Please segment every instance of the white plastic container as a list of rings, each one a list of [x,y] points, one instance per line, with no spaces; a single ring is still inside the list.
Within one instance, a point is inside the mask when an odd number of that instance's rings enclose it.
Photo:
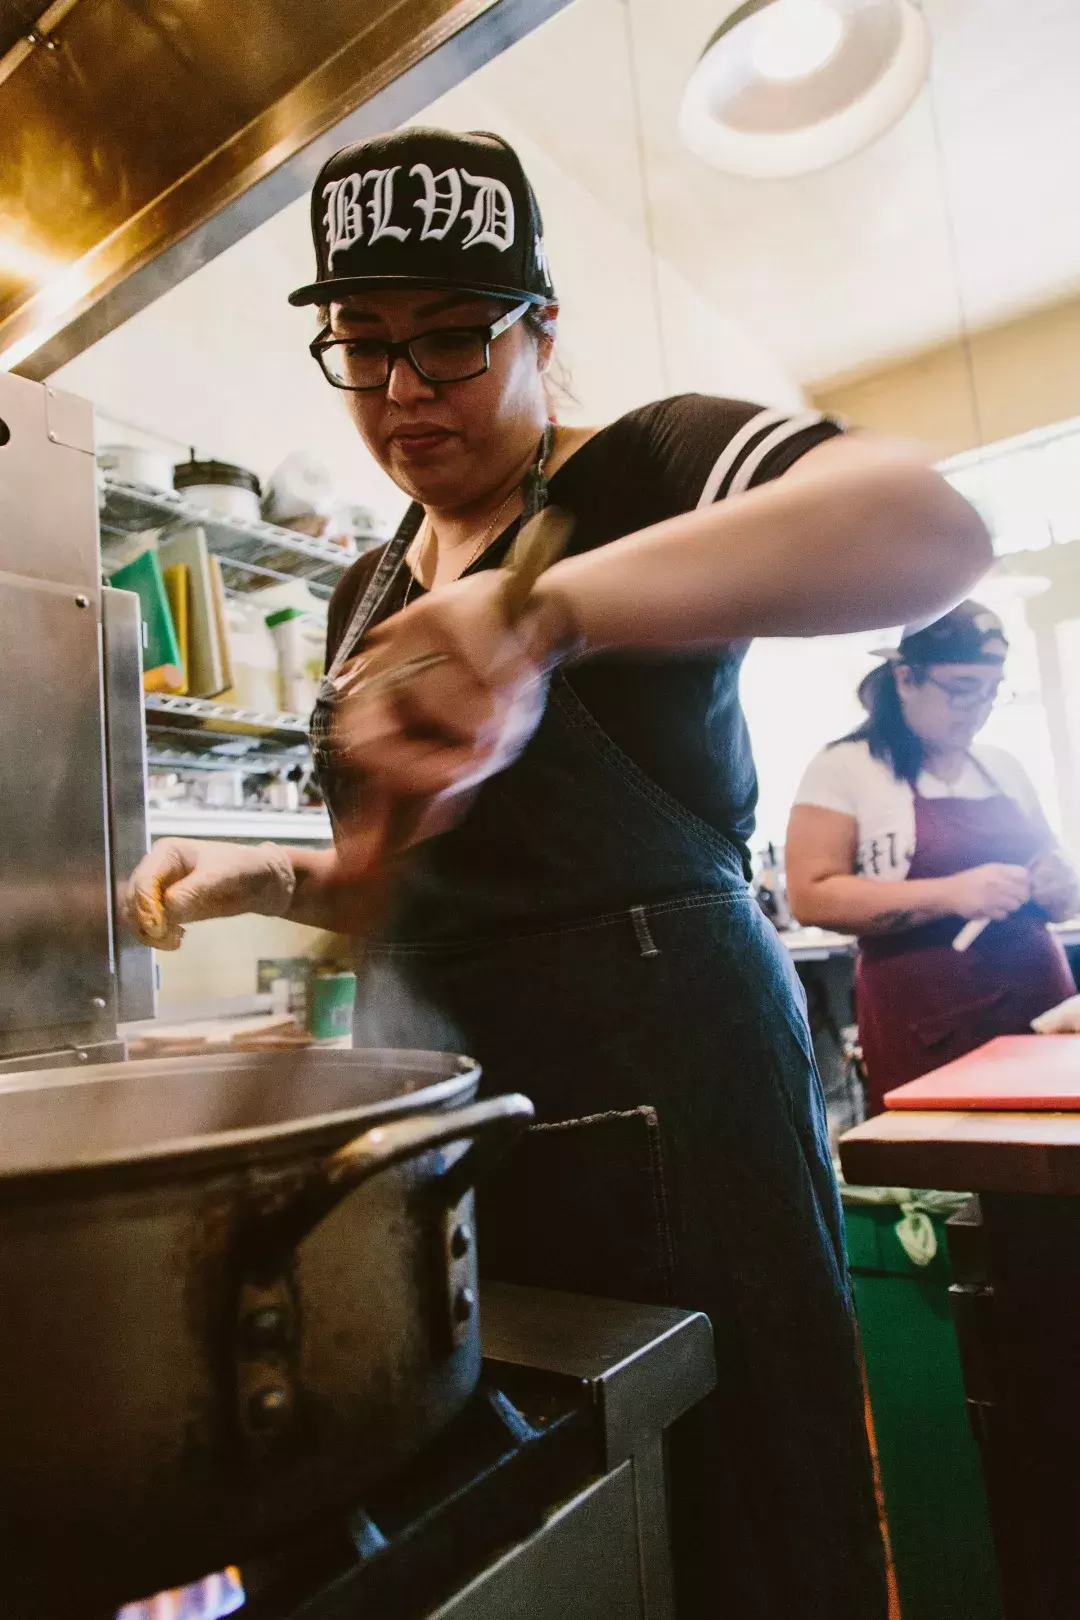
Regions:
[[[279,693],[282,709],[297,714],[308,715],[314,706],[324,663],[324,629],[320,621],[302,610],[294,607],[284,607],[267,616],[266,624],[276,643],[279,669]]]
[[[183,491],[184,497],[195,505],[216,516],[232,517],[245,522],[259,520],[260,514],[258,497],[252,491],[230,485],[209,484],[186,486]]]
[[[247,470],[228,463],[192,460],[175,464],[173,476],[175,487],[188,501],[216,515],[256,522],[260,520],[260,486],[258,478]]]
[[[281,707],[279,692],[279,656],[274,637],[267,627],[263,613],[256,604],[243,598],[228,598],[226,613],[233,681],[231,692],[222,696],[221,701],[234,703],[238,707],[264,712],[277,712]]]
[[[325,629],[328,605],[326,600],[316,596],[312,591],[307,580],[300,578],[261,588],[246,595],[246,599],[259,606],[264,615],[268,616],[281,608],[290,607],[298,609],[316,621]]]
[[[264,519],[272,524],[286,526],[300,519],[318,519],[310,532],[321,534],[335,504],[335,492],[329,471],[322,462],[308,452],[299,451],[289,454],[272,474],[263,493],[261,508]]]
[[[293,812],[299,809],[299,787],[297,783],[283,777],[270,782],[267,791],[268,803],[273,810]]]
[[[225,770],[206,772],[202,793],[203,801],[208,808],[225,809],[241,809],[244,805],[244,780],[242,772]]]
[[[171,490],[173,486],[173,463],[170,455],[137,446],[115,444],[102,447],[97,454],[98,467],[109,477],[146,488],[157,490]]]

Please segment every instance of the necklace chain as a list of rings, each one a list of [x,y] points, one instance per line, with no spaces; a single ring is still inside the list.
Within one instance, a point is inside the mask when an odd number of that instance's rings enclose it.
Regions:
[[[503,515],[522,489],[520,484],[512,490],[481,534],[475,547],[465,564],[456,577],[461,578],[474,564],[497,534],[497,527]],[[548,433],[554,443],[554,432],[550,427],[546,432],[535,465],[535,471],[542,480],[548,458]],[[418,534],[417,560],[419,564],[428,533],[434,534],[427,516]],[[408,605],[414,585],[418,583],[417,575],[411,568],[403,599],[402,610]]]
[[[480,535],[476,545],[457,577],[462,577],[480,557],[489,543],[494,538],[501,519],[519,492],[516,487],[499,507]],[[402,608],[408,605],[414,585],[418,582],[416,573],[411,570],[403,601]],[[417,551],[417,561],[419,565],[423,550],[423,543],[432,531],[429,521],[425,516],[421,542]]]

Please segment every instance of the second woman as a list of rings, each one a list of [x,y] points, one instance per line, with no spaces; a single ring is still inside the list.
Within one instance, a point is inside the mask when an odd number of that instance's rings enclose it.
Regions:
[[[1032,1019],[1074,992],[1066,955],[1045,926],[1077,911],[1080,888],[1039,807],[1033,788],[1016,758],[1000,749],[974,744],[1002,685],[1007,646],[1001,620],[971,600],[928,627],[909,631],[859,688],[869,718],[854,733],[825,749],[810,765],[799,788],[788,834],[787,871],[790,902],[800,921],[855,933],[860,938],[857,989],[859,1035],[868,1077],[868,1105],[877,1112],[885,1092],[968,1052],[996,1035],[1028,1032]]]

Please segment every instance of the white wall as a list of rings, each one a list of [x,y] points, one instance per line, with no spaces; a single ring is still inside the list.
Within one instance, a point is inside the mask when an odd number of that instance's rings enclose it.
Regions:
[[[193,445],[201,455],[234,461],[265,476],[294,448],[315,450],[330,466],[343,497],[393,513],[401,509],[401,497],[364,450],[346,413],[342,398],[326,384],[306,349],[315,329],[313,312],[289,307],[286,295],[312,275],[306,203],[301,201],[282,212],[59,371],[52,381],[92,400],[109,417],[140,426],[174,444],[182,458]]]
[[[875,632],[866,635],[759,641],[751,647],[742,672],[741,693],[757,763],[760,792],[755,850],[763,849],[768,842],[783,846],[788,817],[801,776],[812,757],[825,745],[854,728],[864,716],[855,695],[858,684],[875,662],[869,655],[869,648],[895,643],[890,632]]]

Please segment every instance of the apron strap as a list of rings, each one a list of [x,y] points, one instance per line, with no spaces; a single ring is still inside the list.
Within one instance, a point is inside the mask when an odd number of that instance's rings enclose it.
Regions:
[[[391,586],[424,519],[424,507],[413,501],[405,513],[376,570],[356,605],[323,682],[326,697],[332,697],[332,682],[358,646]],[[526,522],[548,504],[548,486],[545,469],[555,444],[555,425],[549,421],[545,428],[534,461],[525,476],[522,487],[524,507],[521,522]]]
[[[424,509],[419,503],[411,502],[367,586],[355,605],[332,662],[323,679],[328,688],[353,653],[392,583],[424,518]]]

